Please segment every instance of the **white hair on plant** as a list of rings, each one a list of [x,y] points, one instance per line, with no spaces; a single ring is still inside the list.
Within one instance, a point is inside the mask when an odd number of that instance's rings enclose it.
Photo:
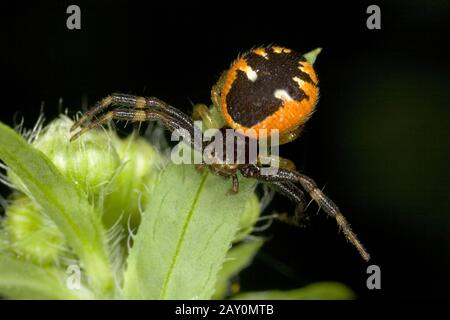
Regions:
[[[106,238],[108,249],[109,247],[111,265],[112,267],[114,275],[120,283],[123,272],[125,260],[124,255],[124,250],[121,243],[126,237],[126,233],[121,223],[125,215],[123,210],[121,214],[116,221],[106,232]]]

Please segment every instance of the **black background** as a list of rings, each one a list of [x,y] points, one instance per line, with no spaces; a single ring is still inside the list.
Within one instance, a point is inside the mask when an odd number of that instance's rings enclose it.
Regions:
[[[241,274],[242,291],[295,288],[317,281],[331,280],[346,283],[362,298],[449,298],[450,208],[449,80],[448,41],[449,4],[444,1],[410,1],[395,5],[387,2],[373,2],[381,7],[382,30],[366,29],[366,7],[373,3],[335,4],[307,1],[262,3],[214,2],[179,5],[167,2],[148,4],[125,2],[72,3],[58,1],[53,4],[35,4],[7,5],[2,7],[2,44],[0,52],[3,78],[0,120],[11,125],[24,116],[26,127],[33,126],[44,101],[46,118],[51,119],[59,113],[58,100],[61,96],[70,116],[80,110],[82,96],[87,97],[90,104],[114,91],[156,96],[189,113],[193,102],[208,102],[211,86],[239,53],[254,46],[274,43],[304,52],[320,46],[323,50],[315,65],[321,82],[321,100],[301,139],[282,147],[281,154],[293,160],[303,172],[312,177],[341,208],[373,257],[372,263],[381,266],[382,290],[366,290],[366,264],[338,232],[334,221],[317,214],[314,205],[309,208],[311,219],[308,227],[300,229],[277,223],[265,233],[270,239],[251,267]],[[79,4],[82,13],[81,30],[68,30],[66,9],[69,4]],[[283,197],[276,197],[269,210],[293,210]]]

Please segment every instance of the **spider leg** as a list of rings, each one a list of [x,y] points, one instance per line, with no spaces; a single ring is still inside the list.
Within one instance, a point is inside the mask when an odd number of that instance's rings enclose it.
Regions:
[[[295,225],[300,225],[302,220],[304,219],[305,212],[306,208],[306,202],[304,192],[292,182],[285,182],[275,181],[270,183],[271,187],[288,198],[297,205],[296,206],[293,217],[292,215],[282,214],[279,219],[287,223]]]
[[[290,170],[295,170],[296,168],[295,164],[293,161],[286,158],[281,157],[277,155],[269,155],[265,156],[259,155],[258,158],[258,164],[268,163],[272,163],[274,161],[278,162],[278,167],[283,168]]]
[[[195,104],[193,108],[193,112],[192,116],[194,120],[201,120],[204,125],[205,125],[207,129],[213,129],[221,127],[219,125],[213,117],[208,107],[204,104]]]
[[[107,96],[100,101],[96,103],[96,105],[83,114],[78,121],[74,123],[70,130],[72,131],[79,127],[89,119],[103,110],[109,106],[112,102],[112,96]]]
[[[142,121],[161,120],[168,129],[172,130],[176,129],[177,125],[171,118],[165,117],[160,112],[148,110],[138,110],[122,108],[116,108],[104,114],[99,118],[92,122],[88,124],[88,126],[84,127],[76,133],[71,137],[71,142],[86,132],[107,122],[112,119],[131,121],[133,122],[137,121],[142,122]]]
[[[299,174],[299,182],[302,186],[319,205],[328,215],[335,218],[338,225],[346,237],[356,248],[365,261],[369,261],[370,256],[351,228],[346,219],[340,211],[337,205],[320,190],[312,179],[306,176]]]
[[[196,136],[201,135],[201,131],[187,115],[163,101],[154,97],[143,97],[125,94],[115,93],[101,100],[93,108],[89,110],[72,126],[71,131],[79,127],[95,116],[111,106],[121,106],[107,112],[72,136],[71,141],[76,139],[85,132],[94,128],[112,119],[126,120],[136,122],[160,120],[165,127],[171,131],[179,130],[181,134],[186,131],[187,135],[183,134],[184,140],[197,150],[202,150],[202,139],[195,139]]]
[[[109,111],[101,117],[90,123],[89,124],[88,126],[84,127],[73,135],[71,136],[70,140],[71,142],[77,139],[83,134],[88,131],[106,122],[115,117],[115,115],[114,111]],[[70,129],[73,130],[73,127]]]
[[[187,126],[185,122],[181,122],[177,119],[158,110],[156,111],[148,109],[138,109],[116,108],[104,114],[99,118],[92,122],[88,125],[77,132],[71,137],[70,142],[76,139],[86,132],[107,122],[112,119],[123,120],[135,122],[152,121],[161,121],[166,128],[171,131],[179,130],[181,133],[183,129],[189,133],[184,136],[184,141],[191,145],[193,148],[198,147],[195,141],[192,137],[191,132],[195,130],[194,127],[195,125],[191,122],[190,126]]]
[[[365,261],[369,260],[370,256],[353,231],[345,218],[336,204],[319,189],[314,181],[310,178],[295,171],[288,170],[283,168],[278,168],[277,173],[276,174],[266,175],[261,174],[261,168],[255,165],[248,165],[241,168],[241,172],[244,176],[256,178],[261,181],[273,183],[276,182],[284,182],[299,183],[302,187],[311,197],[324,211],[328,215],[334,218],[345,236],[356,248]],[[287,194],[284,191],[283,194]]]
[[[72,131],[79,127],[93,117],[99,114],[110,106],[119,106],[136,110],[143,109],[148,109],[158,111],[162,114],[166,115],[180,123],[181,126],[186,129],[193,127],[193,121],[185,114],[181,111],[171,106],[167,103],[155,97],[144,97],[119,93],[115,93],[106,97],[98,102],[94,107],[89,110],[72,126],[71,131]]]

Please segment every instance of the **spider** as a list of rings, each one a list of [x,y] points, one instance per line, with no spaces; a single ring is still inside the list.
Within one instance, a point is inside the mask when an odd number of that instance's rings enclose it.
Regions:
[[[261,133],[269,131],[269,139],[273,137],[272,132],[278,132],[279,140],[268,142],[282,144],[290,142],[298,138],[306,122],[313,113],[319,97],[318,79],[314,69],[313,64],[320,48],[303,55],[284,47],[268,46],[253,49],[243,54],[232,63],[230,68],[223,73],[211,91],[212,106],[209,108],[203,104],[194,105],[192,118],[156,97],[145,97],[119,93],[111,94],[100,101],[83,115],[72,127],[72,131],[82,126],[95,116],[101,115],[81,129],[71,137],[71,142],[87,131],[97,127],[113,119],[136,122],[151,121],[159,121],[170,131],[182,131],[192,138],[198,128],[193,120],[200,120],[209,128],[217,128],[220,133],[226,128],[232,129],[239,133],[247,143],[263,138]],[[296,204],[296,210],[293,219],[298,219],[305,208],[305,191],[323,210],[327,215],[334,218],[343,234],[356,248],[364,260],[368,261],[370,256],[362,245],[335,203],[323,193],[312,179],[298,172],[290,160],[279,157],[279,165],[275,173],[267,174],[262,170],[266,167],[257,159],[246,158],[245,163],[233,163],[225,162],[212,154],[208,163],[204,162],[199,166],[209,168],[213,173],[232,178],[232,191],[237,193],[239,188],[238,173],[247,178],[252,178],[267,184]],[[187,139],[190,146],[197,150],[203,150],[205,144],[194,139]]]

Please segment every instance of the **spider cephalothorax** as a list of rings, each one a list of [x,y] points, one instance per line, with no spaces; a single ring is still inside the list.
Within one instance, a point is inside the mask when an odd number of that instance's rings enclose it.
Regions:
[[[261,141],[263,134],[273,144],[282,144],[296,139],[315,108],[318,98],[318,79],[313,67],[314,60],[321,49],[317,49],[304,55],[283,47],[269,46],[251,50],[235,60],[229,69],[223,73],[211,93],[212,104],[211,109],[202,104],[195,105],[192,118],[158,98],[116,93],[104,98],[88,111],[72,126],[73,131],[93,117],[102,113],[100,117],[90,123],[72,136],[72,140],[77,138],[83,133],[112,119],[132,121],[159,121],[170,131],[179,131],[192,138],[184,139],[195,149],[203,153],[204,144],[202,140],[192,139],[199,130],[193,119],[201,119],[207,128],[229,127],[244,137],[244,148],[248,147],[250,141]],[[354,245],[365,260],[369,260],[369,255],[355,235],[337,206],[320,190],[312,179],[296,171],[292,161],[276,156],[279,165],[273,170],[267,170],[267,162],[263,162],[258,156],[245,157],[245,161],[231,163],[213,153],[207,159],[203,159],[200,166],[209,168],[213,173],[232,178],[233,192],[238,192],[238,174],[248,178],[252,178],[268,184],[297,204],[296,213],[300,213],[305,207],[304,191],[330,216],[334,218],[347,239]],[[280,137],[277,142],[273,137]],[[111,107],[110,111],[102,112]]]

